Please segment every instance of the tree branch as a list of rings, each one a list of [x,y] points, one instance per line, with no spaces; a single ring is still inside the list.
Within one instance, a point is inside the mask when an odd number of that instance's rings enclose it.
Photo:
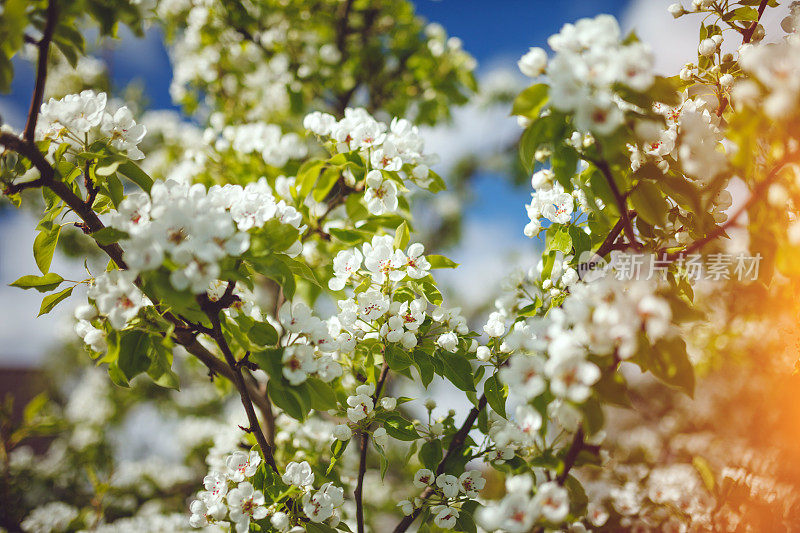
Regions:
[[[357,484],[354,493],[356,507],[357,533],[364,533],[363,494],[363,483],[366,471],[366,467],[369,437],[369,433],[366,430],[361,433],[361,444]],[[375,391],[372,397],[373,402],[377,404],[378,399],[380,398],[381,392],[388,375],[389,369],[388,364],[384,362],[377,382]]]
[[[212,337],[220,348],[232,373],[233,382],[239,392],[249,423],[248,432],[253,433],[266,461],[275,472],[279,473],[274,457],[272,447],[267,441],[254,410],[250,392],[245,382],[240,366],[237,362],[229,346],[222,330],[219,315],[221,311],[217,308],[212,309],[204,308],[212,326]],[[234,283],[230,282],[229,287]]]
[[[436,477],[444,472],[446,464],[452,455],[461,450],[467,437],[480,413],[487,406],[487,399],[485,395],[482,395],[479,400],[478,405],[472,408],[464,422],[460,428],[453,437],[443,458],[440,462],[435,473]],[[414,509],[410,515],[404,517],[398,524],[394,530],[394,533],[403,533],[408,529],[422,512],[422,507]],[[425,500],[429,498],[433,493],[433,489],[428,485],[420,495],[420,499]]]
[[[751,40],[754,33],[767,6],[769,0],[761,0],[758,9],[758,15],[757,20],[751,22],[750,26],[742,32],[743,38],[742,44],[748,44]]]
[[[23,137],[28,141],[33,141],[38,115],[42,103],[47,73],[47,64],[50,45],[57,21],[58,9],[57,4],[57,0],[49,0],[46,13],[46,22],[42,37],[36,44],[38,48],[37,73],[35,84]]]
[[[573,468],[578,455],[584,446],[584,434],[582,426],[579,426],[576,432],[571,445],[570,446],[564,459],[564,471],[555,479],[559,485],[563,485],[569,475],[570,470]]]
[[[750,196],[746,202],[734,213],[730,216],[726,222],[718,226],[706,236],[692,243],[685,248],[667,255],[667,259],[672,260],[678,259],[682,254],[690,254],[700,250],[707,244],[721,236],[730,228],[736,225],[740,216],[748,210],[769,188],[785,165],[789,163],[794,153],[790,153],[782,158],[772,169],[769,173],[766,178],[754,187]]]
[[[31,182],[8,187],[5,192],[11,194],[27,188],[40,187],[48,187],[83,220],[85,231],[90,234],[105,227],[94,211],[62,182],[55,179],[55,172],[34,143],[25,141],[9,132],[0,132],[0,144],[16,152],[30,160],[34,166],[40,173],[40,178]],[[222,361],[204,347],[197,341],[196,336],[183,320],[166,311],[163,316],[177,327],[172,337],[191,354],[200,360],[211,372],[222,376],[235,383],[234,372]],[[273,419],[271,405],[265,394],[261,393],[252,379],[246,382],[248,396],[254,401],[267,420]],[[122,269],[127,269],[127,265],[123,258],[123,252],[118,244],[104,245],[96,244]]]
[[[624,231],[628,238],[632,247],[639,250],[641,247],[636,238],[632,225],[626,200],[621,193],[618,187],[608,164],[604,159],[600,159],[590,161],[602,172],[613,194],[622,222]]]

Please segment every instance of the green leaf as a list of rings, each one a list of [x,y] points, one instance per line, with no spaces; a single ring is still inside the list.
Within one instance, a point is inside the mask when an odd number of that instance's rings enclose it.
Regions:
[[[648,92],[649,95],[656,101],[661,102],[669,106],[677,106],[681,101],[681,97],[672,81],[667,78],[661,76],[657,76]]]
[[[337,533],[337,530],[326,524],[322,523],[315,523],[309,521],[304,524],[304,528],[307,533]]]
[[[571,225],[569,228],[569,233],[572,243],[571,243],[575,250],[575,256],[580,257],[581,253],[591,250],[592,246],[591,241],[591,237],[584,231],[582,227],[575,225]]]
[[[702,456],[695,456],[692,461],[692,463],[703,481],[710,494],[715,494],[715,489],[716,483],[714,474],[710,465]]]
[[[33,249],[34,258],[38,267],[43,274],[47,274],[49,270],[58,240],[61,228],[60,225],[51,223],[48,228],[42,229],[34,240]]]
[[[431,254],[426,256],[426,258],[430,264],[432,269],[447,268],[455,268],[459,266],[459,264],[446,257],[442,255]]]
[[[133,182],[146,192],[149,193],[153,184],[152,178],[146,174],[143,170],[134,163],[130,161],[126,161],[119,165],[117,170],[123,175]]]
[[[572,239],[568,226],[559,225],[555,225],[551,227],[556,230],[553,234],[548,230],[548,237],[549,237],[546,248],[546,251],[559,251],[567,255],[572,249]]]
[[[129,238],[129,233],[110,227],[105,227],[91,234],[92,238],[94,238],[97,243],[104,246],[112,244],[121,240]]]
[[[268,346],[275,345],[278,340],[278,334],[274,327],[267,322],[256,322],[249,330],[247,333],[248,338],[256,344],[263,346]]]
[[[29,275],[23,276],[9,285],[24,289],[34,288],[40,292],[48,292],[58,287],[63,280],[61,276],[55,273],[48,273],[41,276]]]
[[[687,354],[685,342],[678,336],[660,339],[653,347],[653,352],[650,367],[651,371],[660,379],[666,383],[680,388],[690,396],[693,396],[695,384],[694,368]]]
[[[339,168],[329,167],[324,171],[314,187],[312,195],[315,201],[319,202],[323,201],[341,176],[341,172]]]
[[[443,370],[442,375],[450,381],[461,390],[469,392],[475,392],[472,369],[469,361],[460,355],[442,350],[438,351],[440,361],[443,363]]]
[[[305,419],[310,409],[310,407],[305,399],[293,389],[295,387],[286,386],[274,379],[270,379],[267,386],[268,395],[274,404],[281,409],[288,415],[300,421]]]
[[[334,237],[346,244],[354,245],[363,242],[370,241],[373,235],[369,232],[358,230],[335,228],[330,228],[329,233]]]
[[[290,300],[293,298],[296,286],[294,275],[281,254],[272,254],[258,259],[256,265],[256,271],[261,274],[277,282],[282,288],[286,299]]]
[[[409,353],[396,344],[393,343],[386,346],[384,353],[384,359],[391,369],[395,371],[402,371],[410,367],[414,363]]]
[[[443,457],[443,453],[440,440],[432,440],[424,443],[421,447],[418,456],[424,467],[435,472],[439,463],[440,463]]]
[[[537,118],[543,106],[547,103],[548,99],[549,88],[546,84],[540,83],[532,86],[526,89],[519,94],[514,101],[511,114],[523,116],[530,118]]]
[[[426,389],[433,379],[435,368],[432,357],[428,354],[421,350],[415,350],[412,355],[415,363],[419,371],[421,380]]]
[[[338,405],[336,395],[330,384],[324,382],[317,378],[308,378],[305,383],[310,393],[311,406],[318,411],[326,411],[330,409],[335,409]]]
[[[395,412],[391,412],[386,415],[386,419],[384,423],[384,427],[388,435],[396,439],[404,441],[413,441],[420,438],[420,436],[411,422],[407,420],[400,414]]]
[[[108,159],[99,164],[95,169],[95,174],[99,176],[106,177],[114,174],[123,162],[125,160],[119,159]]]
[[[41,316],[48,313],[59,303],[70,296],[73,290],[73,287],[69,287],[57,293],[52,294],[45,297],[42,301],[38,316]]]
[[[127,379],[129,381],[138,374],[146,371],[149,367],[151,363],[150,355],[151,345],[150,334],[139,330],[128,330],[120,333],[117,357],[117,365],[119,369]]]
[[[410,239],[410,235],[408,226],[405,220],[396,228],[394,243],[394,247],[401,250],[405,249]]]
[[[505,403],[506,405],[506,393],[505,388],[502,383],[501,384],[497,377],[497,373],[487,378],[484,384],[484,393],[492,410],[505,418],[507,417]]]
[[[630,201],[633,208],[646,222],[654,226],[662,224],[669,209],[669,205],[658,187],[653,183],[649,181],[638,181],[630,196]]]
[[[564,188],[566,192],[571,192],[573,188],[571,181],[572,177],[576,174],[579,160],[577,152],[570,146],[564,143],[560,143],[555,146],[551,159],[551,166],[557,180]]]

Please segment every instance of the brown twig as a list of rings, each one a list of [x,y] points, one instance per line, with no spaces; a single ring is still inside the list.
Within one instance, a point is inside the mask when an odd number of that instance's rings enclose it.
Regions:
[[[444,471],[448,460],[457,452],[461,450],[467,437],[480,413],[487,406],[487,397],[483,394],[479,400],[477,406],[473,407],[460,428],[453,437],[444,456],[437,467],[435,474],[436,476],[441,475]],[[398,524],[394,530],[394,533],[400,533],[405,532],[422,512],[422,507],[414,509],[410,515],[404,517]],[[420,500],[427,500],[433,493],[433,489],[429,486],[424,489],[420,496]]]
[[[367,456],[369,439],[369,434],[366,430],[361,433],[359,466],[357,484],[354,493],[356,508],[357,533],[364,533],[363,494],[363,483],[366,471]],[[383,387],[388,375],[389,369],[388,365],[384,361],[375,391],[372,397],[373,402],[376,403],[380,397]]]
[[[751,40],[754,33],[767,6],[769,0],[761,0],[758,9],[758,15],[756,20],[751,22],[748,28],[746,28],[742,34],[743,36],[743,40],[742,44],[748,44]]]
[[[206,310],[207,315],[212,324],[212,337],[220,348],[231,371],[234,384],[239,392],[249,423],[248,431],[253,433],[260,448],[267,464],[278,474],[278,470],[271,445],[267,441],[255,412],[249,389],[244,379],[241,369],[232,352],[223,333],[219,316],[220,310]],[[234,283],[230,281],[229,286]]]
[[[46,13],[46,21],[42,37],[36,44],[38,50],[37,71],[35,84],[23,137],[28,141],[33,141],[39,111],[42,103],[47,73],[47,63],[50,45],[56,25],[58,12],[57,0],[49,0]]]
[[[631,221],[630,213],[627,207],[627,203],[625,198],[621,193],[618,187],[608,164],[604,159],[590,160],[601,172],[604,176],[610,188],[615,200],[622,222],[624,231],[628,238],[631,246],[640,250],[641,246],[636,238]]]
[[[695,241],[683,249],[666,255],[668,260],[673,260],[677,259],[682,255],[691,254],[701,249],[710,242],[725,234],[726,230],[736,225],[740,216],[746,212],[768,189],[769,187],[777,177],[780,171],[790,160],[794,153],[791,153],[783,158],[774,166],[765,179],[754,187],[750,196],[746,202],[730,216],[726,222],[718,226],[712,231],[704,237]]]
[[[577,459],[578,455],[585,445],[584,438],[584,434],[582,426],[579,426],[574,436],[572,443],[565,456],[564,461],[564,471],[555,479],[559,485],[563,485],[568,477],[570,471],[574,466]]]

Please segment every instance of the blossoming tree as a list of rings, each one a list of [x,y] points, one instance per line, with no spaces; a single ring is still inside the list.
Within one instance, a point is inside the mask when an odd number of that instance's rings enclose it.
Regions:
[[[785,39],[766,45],[759,19],[773,1],[705,1],[669,8],[675,17],[702,14],[698,57],[673,78],[654,75],[651,51],[635,35],[623,36],[614,18],[605,15],[568,24],[547,42],[552,53],[533,47],[518,63],[534,84],[520,93],[510,111],[523,126],[518,152],[534,188],[523,233],[544,243],[538,266],[507,279],[494,311],[479,325],[472,324],[437,285],[436,270],[458,265],[415,240],[414,206],[419,197],[446,189],[416,125],[444,119],[474,88],[471,58],[437,26],[424,26],[405,1],[197,1],[127,2],[8,1],[3,4],[0,79],[7,88],[14,54],[27,43],[36,51],[36,82],[24,132],[2,128],[1,184],[7,201],[41,211],[32,253],[41,272],[21,277],[13,285],[45,293],[40,314],[48,313],[82,285],[89,286],[74,315],[86,350],[117,388],[150,380],[161,388],[180,388],[179,366],[199,361],[221,395],[236,394],[241,410],[205,450],[208,472],[176,522],[167,514],[143,523],[117,521],[117,530],[329,531],[530,531],[626,528],[638,520],[657,530],[712,529],[723,495],[699,483],[679,507],[661,492],[607,494],[592,489],[594,477],[614,469],[603,437],[608,407],[630,405],[623,366],[635,366],[669,386],[693,395],[696,375],[687,351],[687,330],[704,317],[708,302],[696,294],[690,262],[701,251],[716,250],[726,233],[747,221],[751,254],[762,258],[757,283],[796,274],[797,114],[800,85],[798,7],[784,20]],[[113,35],[121,22],[136,30],[156,10],[174,47],[173,97],[208,127],[191,142],[144,125],[135,110],[92,88],[44,101],[51,52],[79,69],[85,43],[75,24],[96,23],[100,36]],[[29,514],[22,526],[30,532],[114,528],[114,519],[133,514],[102,503],[97,483],[92,511],[53,501]],[[76,226],[104,255],[103,266],[78,283],[49,270],[55,249],[65,226]],[[427,387],[436,379],[449,382],[472,404],[465,416],[435,416],[435,403],[427,402],[421,421],[394,390],[406,379]],[[601,268],[607,262],[630,274],[634,258],[660,276],[619,276]],[[374,504],[365,484],[374,478],[393,501],[393,509]],[[734,211],[728,185],[736,178],[749,191]],[[504,481],[505,490],[488,491],[487,479]],[[304,429],[316,424],[326,429],[309,439]],[[156,134],[164,140],[149,148],[146,137]]]

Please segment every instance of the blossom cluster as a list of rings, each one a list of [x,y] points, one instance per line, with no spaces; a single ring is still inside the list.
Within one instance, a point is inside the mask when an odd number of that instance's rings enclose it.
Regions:
[[[307,147],[296,133],[283,134],[279,126],[262,122],[243,124],[232,126],[226,126],[222,129],[221,136],[215,143],[215,148],[221,150],[228,147],[242,154],[259,153],[266,164],[277,167],[282,167],[291,159],[299,159],[307,156]]]
[[[421,187],[428,187],[431,183],[429,166],[437,161],[432,155],[424,153],[424,142],[418,128],[405,119],[393,118],[389,125],[374,118],[363,108],[346,108],[343,119],[337,120],[333,115],[316,111],[305,116],[303,123],[305,128],[320,137],[331,142],[333,148],[337,153],[359,152],[367,164],[365,200],[370,213],[377,215],[394,212],[397,208],[398,183],[385,173],[393,172],[402,177],[407,176]]]
[[[550,103],[555,109],[575,114],[575,128],[582,132],[590,132],[600,135],[609,135],[623,123],[626,106],[615,93],[614,86],[619,83],[636,91],[645,91],[651,86],[654,80],[652,55],[648,46],[638,42],[622,42],[620,29],[616,20],[609,15],[601,15],[591,19],[581,19],[574,24],[566,24],[559,33],[550,37],[547,42],[556,55],[548,62],[544,50],[535,47],[519,61],[520,67],[524,74],[533,77],[546,73],[550,86]]]
[[[341,376],[343,372],[341,364],[335,359],[338,351],[352,351],[354,342],[348,333],[342,332],[337,320],[333,319],[326,322],[312,315],[311,309],[302,302],[298,301],[294,303],[285,302],[279,310],[278,319],[285,333],[281,342],[285,347],[282,354],[283,376],[293,385],[304,383],[311,374],[325,382],[329,382]]]
[[[190,505],[191,514],[190,523],[194,528],[201,528],[224,521],[227,517],[233,524],[237,533],[244,533],[250,530],[251,521],[269,518],[271,525],[280,532],[289,531],[293,517],[299,508],[311,522],[321,523],[326,521],[334,527],[341,520],[337,510],[344,504],[343,490],[329,482],[324,484],[316,492],[313,486],[315,475],[307,461],[288,463],[280,480],[291,489],[287,492],[295,497],[300,505],[296,508],[286,502],[267,503],[264,494],[253,486],[251,480],[261,466],[261,458],[258,451],[236,451],[226,457],[224,467],[211,470],[203,481],[205,490],[198,492],[197,497]]]
[[[550,523],[558,524],[563,523],[569,512],[569,498],[567,490],[556,482],[546,482],[536,486],[533,477],[529,474],[523,474],[506,478],[506,489],[507,495],[496,504],[485,507],[476,515],[476,520],[481,527],[488,531],[499,531],[511,533],[524,533],[530,530],[538,520],[543,519]],[[531,496],[531,491],[535,487],[535,494]]]
[[[107,138],[112,146],[124,153],[131,159],[141,159],[145,156],[138,147],[147,131],[143,124],[137,124],[127,106],[120,107],[113,114],[107,111],[107,96],[104,92],[96,93],[90,89],[77,94],[70,94],[59,100],[52,98],[41,106],[41,115],[37,125],[37,139],[51,139],[68,142],[74,146],[80,146],[84,144],[89,133],[96,128]]]
[[[775,44],[756,44],[745,47],[740,52],[739,63],[743,70],[752,77],[740,81],[734,86],[733,95],[735,100],[744,105],[762,108],[769,118],[782,120],[795,114],[800,98],[800,62],[797,57],[800,49],[800,35],[793,33],[787,39]],[[794,12],[800,14],[800,8],[795,7]]]
[[[450,529],[454,528],[459,517],[459,508],[453,505],[459,498],[462,493],[464,498],[475,499],[486,484],[486,480],[482,476],[481,472],[477,470],[467,470],[458,477],[444,473],[437,476],[430,469],[422,468],[415,473],[413,484],[416,488],[429,489],[438,496],[439,503],[431,506],[430,510],[433,516],[434,524],[442,529]],[[397,505],[405,515],[410,515],[417,508],[423,506],[423,501],[419,497],[412,500],[401,500]]]
[[[337,317],[339,323],[354,339],[381,338],[389,342],[400,342],[405,349],[414,348],[418,342],[417,332],[427,315],[428,303],[423,295],[407,298],[408,293],[404,293],[403,299],[393,297],[392,290],[396,284],[406,280],[413,281],[427,277],[431,266],[423,253],[425,248],[419,243],[410,244],[405,252],[395,247],[393,236],[374,236],[372,241],[364,244],[361,250],[355,249],[340,251],[334,260],[334,276],[329,283],[330,288],[335,290],[344,288],[348,284],[359,289],[353,297],[337,301],[340,311]],[[439,306],[431,311],[430,316],[434,322],[439,323],[445,329],[437,337],[436,344],[448,351],[455,351],[458,343],[458,334],[464,335],[469,332],[465,318],[459,314],[460,310]]]
[[[174,265],[169,280],[177,291],[188,289],[197,294],[205,292],[221,273],[220,261],[227,257],[238,257],[250,248],[249,230],[262,227],[267,221],[274,220],[302,231],[302,216],[282,200],[276,201],[265,178],[244,187],[237,185],[214,186],[207,190],[202,184],[189,185],[171,180],[155,182],[149,194],[132,192],[121,203],[111,222],[112,227],[127,233],[124,257],[131,271],[138,272],[158,269],[168,257]],[[302,246],[298,239],[285,253],[295,256],[301,252]]]

